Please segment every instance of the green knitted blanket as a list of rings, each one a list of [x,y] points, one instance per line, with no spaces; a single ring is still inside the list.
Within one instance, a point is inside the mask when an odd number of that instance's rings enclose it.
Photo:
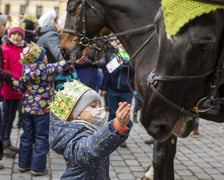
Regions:
[[[209,4],[207,3],[199,2],[192,0],[162,0],[162,8],[164,16],[166,31],[170,36],[175,36],[185,24],[197,17],[202,15],[203,14],[207,14],[213,11],[220,9],[224,9],[224,5]]]

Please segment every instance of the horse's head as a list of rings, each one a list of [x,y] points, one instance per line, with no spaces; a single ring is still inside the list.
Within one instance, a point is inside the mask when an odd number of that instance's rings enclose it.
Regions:
[[[67,6],[67,13],[66,20],[64,28],[64,33],[62,34],[61,41],[61,48],[62,48],[66,49],[68,53],[69,53],[77,47],[77,45],[89,46],[94,45],[97,47],[97,45],[99,46],[98,42],[94,42],[94,41],[89,42],[89,38],[91,38],[95,36],[96,35],[106,35],[111,32],[110,31],[106,29],[104,29],[105,25],[104,16],[104,10],[99,5],[96,1],[84,0],[69,0]],[[88,18],[87,16],[88,13]]]
[[[155,21],[157,28],[159,47],[159,55],[158,62],[153,72],[149,76],[147,81],[148,83],[149,93],[147,93],[143,104],[142,111],[143,112],[149,111],[149,113],[142,113],[141,121],[148,132],[150,134],[156,139],[161,141],[167,138],[180,124],[180,120],[188,122],[188,130],[184,133],[188,135],[192,129],[193,125],[193,121],[200,110],[198,103],[204,97],[208,95],[210,87],[211,80],[216,69],[216,65],[222,48],[224,48],[222,44],[222,40],[224,32],[223,15],[224,11],[216,11],[196,18],[186,25],[174,36],[169,36],[166,31],[163,14],[162,11],[159,12]]]

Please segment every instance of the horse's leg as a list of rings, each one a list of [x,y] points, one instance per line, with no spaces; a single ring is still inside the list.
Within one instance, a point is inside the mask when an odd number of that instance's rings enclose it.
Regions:
[[[177,137],[173,135],[166,140],[167,141],[161,142],[154,141],[153,154],[153,160],[154,176],[154,180],[174,180],[174,158],[176,153],[176,149]]]

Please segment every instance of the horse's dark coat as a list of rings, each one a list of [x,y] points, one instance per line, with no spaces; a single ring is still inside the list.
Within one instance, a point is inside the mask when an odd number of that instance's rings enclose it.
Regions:
[[[207,15],[203,15],[193,20],[180,31],[178,35],[169,39],[165,31],[162,12],[158,13],[156,22],[159,41],[157,41],[157,35],[142,49],[135,59],[135,68],[136,72],[135,82],[139,93],[144,99],[142,111],[147,113],[142,113],[141,121],[148,133],[158,140],[164,140],[170,135],[178,119],[182,118],[183,114],[166,103],[153,93],[147,83],[147,79],[150,72],[155,68],[155,72],[160,75],[175,76],[179,76],[198,75],[203,74],[215,67],[216,61],[219,55],[220,49],[219,50],[223,29],[222,17],[223,11],[217,11]],[[101,0],[91,1],[93,0],[87,0],[85,6],[85,19],[82,13],[79,20],[77,20],[77,12],[73,10],[80,6],[81,1],[77,0],[70,0],[68,6],[69,11],[66,22],[65,28],[74,29],[81,33],[85,29],[86,37],[94,37],[103,27],[107,27],[116,33],[143,26],[152,23],[155,15],[159,7],[159,3],[155,0],[147,1],[142,0],[138,1],[126,1],[118,2],[118,0],[111,1]],[[160,82],[157,86],[158,91],[166,97],[180,106],[191,110],[200,98],[204,97],[208,92],[209,84],[211,76],[207,76],[204,78],[196,78],[191,80]],[[125,35],[118,37],[130,55],[134,54],[137,49],[143,44],[152,31],[146,31]],[[83,10],[79,8],[79,12]],[[90,8],[89,3],[93,8]],[[83,24],[83,18],[85,21]]]

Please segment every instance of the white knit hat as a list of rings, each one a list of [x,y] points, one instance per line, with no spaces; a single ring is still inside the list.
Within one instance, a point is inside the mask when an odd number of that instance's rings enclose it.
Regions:
[[[73,116],[73,118],[75,118],[76,119],[79,114],[80,116],[80,114],[88,105],[94,101],[99,100],[100,102],[100,97],[98,93],[96,91],[92,90],[89,90],[85,92],[79,99],[72,112]]]
[[[53,25],[55,20],[57,16],[56,12],[53,8],[53,10],[51,10],[47,12],[39,18],[38,22],[40,27],[42,27],[46,25],[51,25],[51,24]]]

